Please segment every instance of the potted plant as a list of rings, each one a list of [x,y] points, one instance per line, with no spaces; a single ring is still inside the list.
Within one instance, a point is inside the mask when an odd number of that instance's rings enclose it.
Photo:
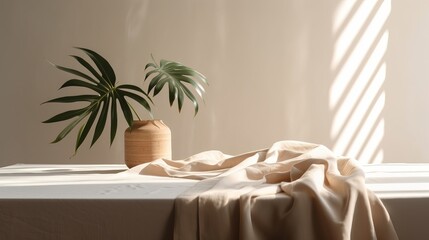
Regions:
[[[84,89],[86,93],[77,95],[58,97],[43,103],[88,103],[81,108],[65,111],[50,118],[43,123],[50,123],[66,121],[70,121],[68,125],[61,131],[52,143],[56,143],[62,140],[75,128],[79,125],[79,129],[77,134],[75,148],[75,154],[89,134],[90,130],[94,128],[90,148],[98,140],[106,126],[106,121],[110,118],[110,144],[112,144],[116,136],[118,120],[118,106],[128,125],[128,129],[125,132],[125,161],[128,167],[132,167],[140,163],[150,161],[160,157],[171,158],[171,134],[169,129],[162,121],[153,119],[151,107],[153,102],[149,94],[155,97],[164,87],[168,88],[168,94],[170,106],[177,102],[178,111],[181,112],[185,98],[189,99],[193,104],[195,116],[198,112],[199,106],[195,93],[202,99],[205,92],[204,85],[208,84],[205,76],[193,69],[173,61],[161,60],[158,64],[152,56],[153,61],[145,66],[145,73],[144,82],[149,81],[147,92],[137,85],[127,84],[118,84],[114,70],[107,60],[95,51],[85,48],[76,48],[82,51],[92,60],[93,64],[78,56],[71,55],[88,73],[77,70],[52,64],[58,69],[74,75],[74,77],[63,84],[59,89],[74,87]],[[152,118],[151,120],[142,120],[136,110],[131,103],[140,104],[149,114]]]

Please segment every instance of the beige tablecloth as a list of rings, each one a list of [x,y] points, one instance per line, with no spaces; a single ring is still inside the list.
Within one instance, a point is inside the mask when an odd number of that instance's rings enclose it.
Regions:
[[[324,146],[294,141],[284,141],[273,144],[270,148],[234,156],[230,156],[217,151],[204,152],[183,160],[160,160],[138,166],[130,170],[141,174],[196,179],[202,179],[196,185],[178,197],[175,202],[175,239],[297,239],[301,240],[312,239],[384,239],[389,240],[398,239],[388,214],[380,200],[366,188],[364,174],[356,160],[337,156]]]

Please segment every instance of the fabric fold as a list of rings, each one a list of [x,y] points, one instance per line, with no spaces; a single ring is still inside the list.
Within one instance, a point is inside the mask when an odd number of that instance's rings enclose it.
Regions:
[[[227,155],[217,151],[204,152],[183,160],[175,161],[161,159],[139,167],[138,171],[143,174],[185,178],[201,179],[197,184],[175,200],[175,239],[296,239],[303,240],[330,239],[381,239],[391,240],[398,239],[388,213],[377,196],[366,188],[364,173],[355,159],[336,156],[327,148],[321,145],[294,141],[282,141],[273,144],[270,148],[233,156]]]

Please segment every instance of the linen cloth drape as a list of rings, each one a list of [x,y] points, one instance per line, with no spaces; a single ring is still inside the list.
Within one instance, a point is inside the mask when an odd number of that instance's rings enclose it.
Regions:
[[[364,174],[357,161],[351,158],[335,156],[328,148],[321,145],[294,141],[282,141],[273,144],[270,148],[233,156],[217,151],[203,152],[182,160],[170,160],[160,159],[150,163],[137,166],[129,171],[137,171],[141,174],[196,179],[202,180],[175,200],[175,218],[174,235],[175,239],[191,240],[196,239],[290,239],[305,240],[327,239],[331,240],[340,239],[381,239],[391,240],[398,239],[388,213],[375,194],[366,188]]]

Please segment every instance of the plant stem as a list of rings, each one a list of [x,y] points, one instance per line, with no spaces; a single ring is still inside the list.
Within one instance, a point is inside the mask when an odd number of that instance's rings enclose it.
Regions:
[[[137,117],[140,122],[141,120],[141,119],[139,115],[132,105],[130,104],[128,104],[131,109]]]
[[[159,68],[158,64],[157,63],[152,54],[151,53],[151,57],[156,67]]]

